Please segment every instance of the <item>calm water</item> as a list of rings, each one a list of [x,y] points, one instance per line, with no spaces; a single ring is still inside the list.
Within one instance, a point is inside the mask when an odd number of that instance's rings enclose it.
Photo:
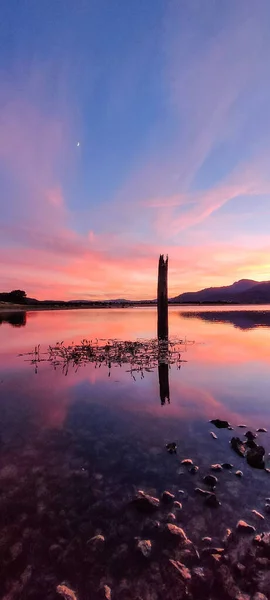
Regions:
[[[183,345],[181,370],[171,367],[169,372],[170,404],[161,405],[157,370],[133,379],[125,367],[114,367],[109,375],[107,368],[83,367],[76,372],[71,369],[67,376],[47,363],[41,363],[36,374],[33,365],[17,354],[29,352],[39,343],[42,351],[57,341],[78,342],[84,338],[118,338],[123,340],[155,337],[156,315],[153,308],[33,312],[25,314],[0,314],[0,415],[0,520],[1,598],[36,598],[50,600],[59,598],[55,587],[64,581],[77,591],[80,600],[98,597],[98,586],[105,583],[118,590],[117,598],[168,598],[160,593],[134,551],[135,537],[150,537],[146,522],[128,510],[129,502],[139,488],[158,497],[166,489],[174,493],[184,506],[175,523],[181,524],[199,548],[202,536],[213,535],[217,541],[228,526],[234,527],[239,516],[261,528],[251,513],[252,508],[263,511],[266,496],[270,495],[270,476],[264,471],[252,469],[230,449],[229,441],[232,435],[244,435],[237,425],[245,422],[249,428],[270,427],[270,313],[267,307],[232,309],[195,309],[174,307],[170,309],[170,334],[196,343]],[[228,471],[218,474],[218,496],[223,505],[216,510],[206,508],[201,498],[194,493],[194,487],[200,486],[212,463],[230,461],[245,474],[241,480]],[[227,419],[235,428],[234,432],[216,429],[208,420],[213,418]],[[94,551],[88,539],[98,534],[105,535],[106,551]],[[199,467],[198,474],[192,475],[181,464],[181,459],[192,458]],[[177,441],[178,453],[172,456],[165,451],[165,443]],[[269,433],[261,433],[258,441],[270,452]],[[160,521],[166,521],[169,509],[158,516]],[[147,590],[147,581],[151,581],[152,597]],[[211,429],[218,435],[217,441],[210,436]],[[165,545],[160,542],[161,557]],[[154,564],[160,560],[157,553]]]

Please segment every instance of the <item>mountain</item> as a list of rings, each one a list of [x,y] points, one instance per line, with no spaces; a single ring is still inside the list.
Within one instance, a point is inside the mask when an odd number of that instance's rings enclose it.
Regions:
[[[249,302],[253,302],[253,297],[267,297],[267,282],[260,283],[254,280],[242,279],[228,286],[206,288],[197,292],[187,292],[171,299],[171,302],[189,303],[210,302],[229,302],[238,301],[238,298],[241,298],[240,302],[246,302],[249,297]],[[269,284],[269,301],[270,299],[270,282]]]

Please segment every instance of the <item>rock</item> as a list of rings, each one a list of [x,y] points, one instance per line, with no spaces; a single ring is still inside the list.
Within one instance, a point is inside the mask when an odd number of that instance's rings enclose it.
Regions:
[[[191,574],[189,569],[183,564],[178,561],[172,560],[174,559],[169,559],[169,563],[176,569],[179,574],[184,581],[187,582],[190,580],[191,580]]]
[[[270,498],[266,498],[266,500],[265,498],[266,502],[270,503]]]
[[[270,469],[268,468],[263,469],[265,470],[266,473],[267,471],[268,475],[270,473]]]
[[[63,551],[62,547],[58,544],[54,544],[50,546],[49,551],[50,556],[55,559],[61,555]]]
[[[250,525],[243,520],[239,520],[236,527],[239,532],[248,534],[253,533],[256,531],[254,526]]]
[[[228,542],[232,535],[232,530],[228,528],[227,528],[224,536],[222,540],[223,543],[226,544]]]
[[[66,585],[64,584],[62,584],[57,586],[56,590],[64,599],[65,600],[77,600],[77,597],[74,591]]]
[[[236,564],[236,568],[238,572],[242,575],[243,575],[246,570],[246,568],[242,563],[239,562]]]
[[[213,563],[218,564],[221,562],[222,556],[219,554],[212,553],[212,554],[209,555],[209,556],[212,560]]]
[[[203,482],[207,485],[212,488],[214,488],[218,482],[218,478],[213,475],[207,475],[203,478]]]
[[[207,490],[201,489],[203,488],[196,487],[195,490],[195,492],[199,495],[207,497],[212,493]]]
[[[251,512],[260,519],[263,520],[266,518],[260,513],[256,510],[254,509],[252,509]]]
[[[252,600],[267,600],[267,597],[262,593],[259,592],[255,593],[255,595],[253,595]]]
[[[185,491],[180,489],[178,490],[178,494],[183,495],[185,495]]]
[[[162,494],[162,501],[167,504],[173,502],[173,501],[175,497],[173,494],[168,491],[164,491]]]
[[[135,506],[137,510],[143,513],[149,513],[153,512],[158,509],[160,505],[160,500],[152,496],[148,495],[141,491],[140,491],[137,496],[132,502],[133,506]]]
[[[91,545],[92,548],[96,550],[99,550],[103,549],[105,541],[105,537],[103,535],[99,534],[89,539],[87,542],[88,545]]]
[[[213,439],[218,439],[216,435],[213,431],[210,431],[210,435],[211,435]]]
[[[194,465],[189,469],[189,473],[193,474],[193,475],[197,473],[199,469],[199,467]]]
[[[228,426],[228,430],[232,431],[234,428],[232,426]]]
[[[201,556],[207,555],[214,554],[222,555],[224,551],[224,548],[220,547],[205,547],[207,548],[203,548],[201,552]]]
[[[170,512],[171,513],[168,513],[167,517],[167,521],[172,522],[176,521],[176,515],[175,517],[174,513]]]
[[[231,440],[231,446],[234,451],[240,456],[244,457],[246,453],[246,448],[242,441],[237,437],[233,437]]]
[[[180,543],[185,544],[189,542],[189,541],[183,529],[173,524],[168,523],[165,527],[165,531],[168,535],[169,533],[170,538],[180,542]]]
[[[171,454],[176,453],[177,449],[177,444],[174,442],[166,444],[166,448],[169,453]]]
[[[193,464],[193,460],[188,458],[184,459],[181,462],[181,464],[188,466],[192,466]]]
[[[221,502],[217,499],[216,494],[212,493],[210,494],[209,494],[205,501],[205,504],[210,507],[212,508],[216,508],[220,506],[221,504]]]
[[[211,420],[210,419],[210,423],[214,424],[217,428],[227,428],[231,425],[225,420],[215,419]]]
[[[269,514],[270,512],[270,504],[266,503],[264,507],[265,512]]]
[[[243,424],[239,424],[238,427],[241,428],[247,428],[247,425]]]
[[[235,600],[250,600],[250,595],[245,593],[240,592],[235,596]]]
[[[109,586],[105,584],[100,587],[98,591],[98,600],[111,600],[112,596],[111,589]]]
[[[211,470],[218,472],[223,470],[222,466],[221,465],[217,463],[218,464],[214,464],[210,466]]]
[[[236,476],[240,478],[243,477],[243,472],[239,470],[238,469],[235,473]]]
[[[263,428],[259,428],[255,431],[260,432],[267,432],[267,429]]]
[[[231,463],[222,463],[222,465],[221,465],[223,469],[230,470],[234,467],[233,466]]]
[[[222,598],[223,596],[228,597],[232,600],[234,600],[239,592],[239,589],[236,584],[233,578],[230,566],[223,564],[219,568],[217,573],[218,577],[219,592],[218,597]]]
[[[257,534],[253,539],[254,544],[260,546],[263,550],[265,555],[266,554],[269,558],[270,554],[270,532],[265,532],[261,534]]]
[[[212,542],[212,538],[210,537],[203,537],[202,540],[202,542],[209,544]]]
[[[257,435],[250,431],[248,431],[244,434],[246,438],[250,441],[251,441],[257,438]]]
[[[257,446],[256,444],[255,448],[249,448],[247,452],[247,461],[250,466],[254,468],[263,469],[264,467],[264,459],[265,449],[261,446]]]
[[[203,567],[195,567],[192,569],[192,573],[195,578],[196,581],[197,579],[197,583],[200,585],[208,580],[208,574],[205,568]]]
[[[152,548],[152,545],[150,540],[139,540],[137,544],[137,548],[141,553],[144,557],[148,558],[150,556]]]
[[[182,504],[178,501],[174,501],[173,504],[174,508],[177,510],[182,510]]]

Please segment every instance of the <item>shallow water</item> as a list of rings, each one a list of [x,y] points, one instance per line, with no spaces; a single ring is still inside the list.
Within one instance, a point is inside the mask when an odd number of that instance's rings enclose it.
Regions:
[[[264,523],[250,512],[254,508],[263,512],[266,497],[270,495],[270,473],[252,468],[230,448],[229,441],[233,434],[242,437],[245,430],[238,429],[237,424],[245,423],[249,429],[264,427],[270,430],[270,314],[269,307],[223,308],[171,307],[169,313],[170,334],[194,343],[183,344],[181,369],[172,366],[169,370],[170,403],[161,403],[158,369],[131,377],[127,366],[109,368],[90,364],[75,371],[72,367],[66,376],[46,362],[39,363],[37,374],[28,359],[17,354],[31,352],[37,344],[41,344],[41,352],[57,341],[78,342],[84,338],[116,338],[124,340],[155,337],[156,309],[146,308],[32,312],[23,315],[4,313],[0,315],[0,437],[1,443],[0,466],[0,558],[2,566],[0,573],[1,597],[57,599],[56,586],[64,581],[77,591],[80,600],[95,598],[100,584],[121,585],[122,580],[132,581],[148,577],[133,548],[136,537],[149,537],[147,525],[140,515],[129,511],[129,503],[139,489],[158,497],[167,488],[183,503],[183,510],[176,517],[175,523],[182,526],[199,548],[202,536],[211,535],[219,541],[227,527],[234,528],[238,518],[244,518],[260,531],[268,527],[270,518],[266,513]],[[210,464],[230,461],[234,466],[233,472],[224,471],[218,474],[217,494],[222,504],[217,510],[206,507],[203,499],[194,493],[195,486],[203,487],[202,477],[209,472]],[[105,552],[92,552],[88,540],[97,534],[103,534],[107,543]],[[208,420],[214,418],[228,419],[235,431],[217,430]],[[180,461],[188,456],[200,469],[192,476]],[[260,433],[257,440],[270,452],[269,433]],[[169,455],[164,446],[171,441],[177,442],[177,455]],[[172,508],[164,507],[158,514],[158,520],[163,524]],[[158,546],[162,555],[164,544],[161,537],[156,543],[155,564],[159,564]],[[245,475],[239,480],[234,473],[237,468]],[[127,585],[129,596],[121,592],[123,598],[135,598]],[[165,597],[156,589],[153,598]],[[209,431],[215,431],[218,439],[213,439]],[[20,581],[26,570],[25,585]]]

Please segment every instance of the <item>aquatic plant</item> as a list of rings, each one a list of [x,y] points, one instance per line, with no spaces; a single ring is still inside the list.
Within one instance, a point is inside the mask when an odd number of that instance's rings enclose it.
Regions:
[[[167,340],[161,340],[155,339],[139,339],[135,341],[126,341],[114,339],[110,339],[82,340],[80,344],[73,343],[65,345],[64,341],[58,342],[53,346],[49,346],[46,352],[41,352],[39,344],[32,352],[20,355],[30,357],[26,359],[35,366],[37,372],[38,364],[45,361],[51,363],[55,369],[60,367],[66,375],[70,367],[77,369],[89,363],[93,363],[97,369],[104,365],[109,368],[109,374],[112,367],[121,367],[125,365],[130,367],[126,370],[134,376],[134,372],[139,372],[143,376],[144,372],[151,371],[161,364],[167,364],[168,366],[175,364],[179,369],[182,362],[186,362],[181,357],[182,353],[191,342],[175,338]]]

